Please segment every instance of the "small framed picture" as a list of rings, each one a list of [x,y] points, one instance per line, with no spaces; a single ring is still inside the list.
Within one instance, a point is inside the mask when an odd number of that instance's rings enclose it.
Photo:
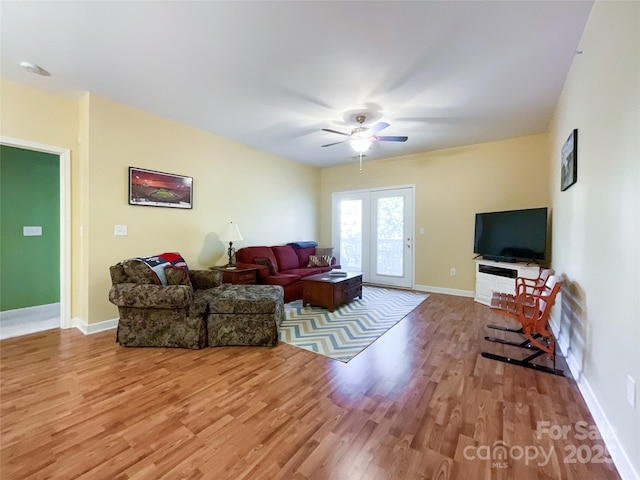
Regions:
[[[577,155],[578,151],[577,146],[578,134],[578,130],[574,129],[562,147],[561,158],[561,191],[564,191],[577,182]]]
[[[129,204],[133,205],[190,209],[193,207],[193,178],[191,177],[165,173],[133,167],[129,167]]]

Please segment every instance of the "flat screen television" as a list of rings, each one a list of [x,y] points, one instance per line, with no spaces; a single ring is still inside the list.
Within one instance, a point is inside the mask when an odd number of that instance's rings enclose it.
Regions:
[[[534,261],[539,262],[544,260],[546,255],[547,215],[547,207],[540,208],[481,213],[476,213],[475,224],[474,253],[488,260],[502,261],[507,262]]]

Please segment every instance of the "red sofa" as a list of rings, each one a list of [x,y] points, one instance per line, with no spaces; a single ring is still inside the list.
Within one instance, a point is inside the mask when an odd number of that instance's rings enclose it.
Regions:
[[[238,249],[236,253],[236,264],[238,268],[250,266],[259,268],[258,277],[258,283],[272,285],[281,285],[284,289],[284,303],[290,302],[302,298],[303,285],[302,278],[307,276],[326,272],[339,267],[334,256],[329,266],[309,266],[309,257],[316,254],[316,246],[306,246],[316,242],[301,242],[297,244],[293,244],[278,246],[254,246]],[[256,259],[269,258],[273,267],[273,272],[267,265],[257,264]]]

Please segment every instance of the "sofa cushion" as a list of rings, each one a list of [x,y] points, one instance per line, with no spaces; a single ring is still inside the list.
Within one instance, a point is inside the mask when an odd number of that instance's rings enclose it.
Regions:
[[[289,275],[296,275],[300,277],[300,278],[308,276],[326,272],[332,269],[330,267],[307,267],[303,268],[299,268],[290,270],[283,272]]]
[[[220,286],[223,282],[222,271],[207,269],[209,270],[190,270],[189,273],[190,281],[194,289],[212,289]]]
[[[271,247],[263,246],[252,246],[242,248],[236,251],[236,263],[242,263],[255,264],[254,259],[257,257],[263,257],[270,258],[274,264],[274,265],[278,265],[275,257]]]
[[[273,314],[280,304],[282,306],[283,293],[282,289],[274,286],[258,285],[230,285],[215,297],[210,299],[210,314],[217,313],[238,313],[259,314],[268,313]]]
[[[284,246],[273,246],[272,249],[277,261],[279,271],[291,270],[300,266],[298,257],[293,247],[286,245]]]
[[[289,274],[281,273],[280,274],[268,277],[264,280],[267,284],[274,285],[286,286],[294,283],[298,281],[302,278],[302,275],[297,274],[293,273]]]
[[[306,267],[309,262],[309,257],[316,254],[316,247],[309,247],[307,248],[296,248],[295,251],[299,261],[298,263],[298,267]]]
[[[185,268],[172,265],[169,265],[164,267],[164,273],[167,280],[167,285],[186,285],[192,287],[190,278],[189,273]]]
[[[124,283],[147,284],[160,285],[161,283],[155,272],[144,263],[133,259],[129,259],[120,263],[126,277],[126,280],[118,283]]]
[[[254,259],[254,263],[258,265],[262,265],[267,267],[269,270],[269,275],[274,275],[278,274],[278,271],[276,266],[272,260],[270,258],[266,257],[255,257]]]

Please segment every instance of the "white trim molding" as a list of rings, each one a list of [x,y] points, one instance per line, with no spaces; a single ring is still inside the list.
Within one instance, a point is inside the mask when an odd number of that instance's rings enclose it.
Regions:
[[[60,315],[60,303],[52,303],[50,304],[40,305],[4,311],[0,312],[0,321],[7,321],[28,319],[33,321],[37,321],[57,317]]]
[[[113,329],[117,328],[118,324],[119,318],[111,319],[100,322],[88,324],[79,318],[75,317],[72,319],[71,326],[76,328],[81,331],[85,335],[89,335]]]
[[[415,285],[414,290],[430,293],[436,293],[456,296],[474,298],[476,292],[472,291],[459,289],[455,289],[440,287],[424,285]]]
[[[28,307],[0,312],[0,340],[21,336],[53,329],[58,329],[60,325],[60,303],[48,304]]]

